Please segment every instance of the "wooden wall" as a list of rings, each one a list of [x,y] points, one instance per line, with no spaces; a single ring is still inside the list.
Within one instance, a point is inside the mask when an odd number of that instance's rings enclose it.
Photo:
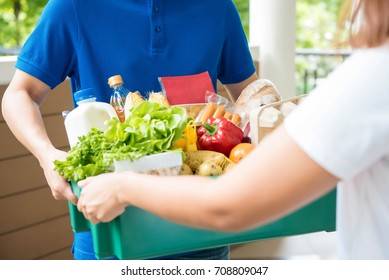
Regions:
[[[18,142],[9,129],[1,113],[0,118],[0,176],[1,180],[0,187],[0,259],[26,260],[31,259],[72,259],[72,254],[70,253],[73,236],[69,218],[67,202],[55,200],[52,196],[50,189],[47,184],[42,170],[37,160]],[[69,84],[66,80],[52,92],[41,107],[47,131],[55,146],[64,150],[69,149],[61,112],[72,108]],[[7,87],[0,85],[0,99]],[[23,118],[23,112],[19,112],[20,117]],[[19,110],[15,104],[15,110]]]

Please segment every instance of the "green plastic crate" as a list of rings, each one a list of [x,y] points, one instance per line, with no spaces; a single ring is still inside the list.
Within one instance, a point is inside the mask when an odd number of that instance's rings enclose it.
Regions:
[[[127,207],[124,213],[109,223],[92,224],[79,212],[75,206],[69,203],[70,217],[72,227],[75,232],[87,231],[91,230],[94,244],[95,254],[98,259],[116,256],[120,259],[142,259],[151,258],[225,245],[242,243],[271,238],[282,237],[321,231],[334,231],[336,222],[336,189],[310,204],[289,215],[269,224],[250,230],[238,233],[229,233],[198,229],[175,224],[136,207]],[[76,184],[72,183],[73,192],[78,196],[81,190]]]

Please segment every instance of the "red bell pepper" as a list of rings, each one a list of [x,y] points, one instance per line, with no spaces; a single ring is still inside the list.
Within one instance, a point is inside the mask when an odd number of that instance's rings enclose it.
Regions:
[[[201,150],[209,150],[219,152],[223,154],[228,157],[230,152],[237,144],[241,143],[243,136],[243,131],[229,120],[227,118],[221,117],[213,118],[211,117],[199,127],[197,132],[198,136],[198,148]]]

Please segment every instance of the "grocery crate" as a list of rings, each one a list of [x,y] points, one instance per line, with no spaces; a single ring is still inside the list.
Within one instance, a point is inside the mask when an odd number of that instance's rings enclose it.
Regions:
[[[198,229],[177,224],[166,220],[136,207],[127,207],[124,213],[108,223],[93,224],[86,220],[73,204],[69,203],[71,225],[75,232],[92,231],[95,254],[98,259],[106,258],[115,256],[120,259],[142,259],[158,257],[225,245],[242,243],[270,238],[283,237],[322,231],[335,231],[335,212],[336,190],[334,190],[310,204],[298,210],[293,213],[271,223],[250,230],[237,233],[232,233]],[[73,192],[78,196],[81,190],[76,184],[72,183]]]
[[[282,218],[262,226],[246,231],[235,233],[199,229],[181,225],[169,221],[136,207],[128,206],[124,213],[107,223],[91,224],[77,209],[73,204],[69,203],[71,226],[75,232],[91,231],[93,239],[95,254],[98,259],[113,257],[121,259],[140,259],[157,258],[162,256],[179,254],[185,252],[221,246],[250,242],[259,240],[297,235],[322,231],[334,231],[336,224],[336,189],[317,199],[317,200]],[[251,112],[250,119],[253,140],[258,143],[272,130],[278,125],[290,110],[281,109],[281,105],[291,103],[298,104],[305,96],[299,96],[263,106]],[[281,120],[272,118],[274,122],[271,128],[271,121],[265,119],[270,116],[268,108],[274,108],[282,113]],[[81,190],[73,181],[71,185],[74,193],[79,196]]]
[[[254,109],[250,111],[250,137],[253,144],[258,145],[264,138],[266,136],[276,129],[283,121],[287,116],[290,113],[302,102],[307,95],[302,95],[296,96],[276,102],[265,105]]]

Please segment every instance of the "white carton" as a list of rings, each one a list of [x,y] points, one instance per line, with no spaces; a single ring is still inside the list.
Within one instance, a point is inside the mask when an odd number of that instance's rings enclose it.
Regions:
[[[162,153],[156,154],[143,157],[139,159],[133,161],[129,160],[124,160],[114,161],[114,172],[131,171],[142,173],[161,175],[178,175],[180,170],[183,163],[182,154],[179,152],[164,152]]]

